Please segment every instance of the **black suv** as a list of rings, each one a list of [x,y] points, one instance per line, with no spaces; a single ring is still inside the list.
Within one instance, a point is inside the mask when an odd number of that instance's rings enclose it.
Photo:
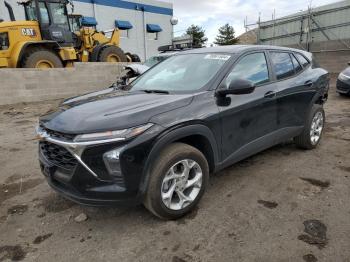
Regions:
[[[267,148],[292,138],[298,146],[305,149],[314,149],[320,141],[325,119],[323,105],[327,98],[330,74],[314,65],[311,54],[300,50],[267,46],[228,46],[191,50],[172,56],[143,74],[130,85],[122,88],[111,88],[67,100],[55,111],[42,116],[38,127],[40,166],[52,188],[71,200],[89,205],[133,204],[142,203],[157,216],[168,219],[175,219],[190,211],[200,200],[208,183],[209,175]]]

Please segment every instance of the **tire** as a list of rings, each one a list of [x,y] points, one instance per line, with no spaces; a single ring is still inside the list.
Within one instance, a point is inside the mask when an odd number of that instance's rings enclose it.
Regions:
[[[132,57],[131,53],[127,52],[128,53],[125,53],[126,58],[127,56],[127,62],[134,62],[132,61]]]
[[[171,219],[171,220],[179,218],[191,211],[199,202],[206,189],[209,177],[209,170],[208,163],[205,157],[200,151],[193,147],[182,143],[173,143],[166,147],[160,154],[160,155],[153,164],[150,170],[150,179],[143,202],[146,208],[161,219]],[[170,198],[170,202],[164,200],[163,195],[169,194],[171,192],[171,188],[177,187],[178,183],[173,180],[169,179],[166,183],[164,178],[170,178],[169,171],[172,168],[184,166],[182,162],[194,165],[190,170],[188,177],[187,184],[186,183],[186,179],[179,183],[183,183],[177,190],[173,190]],[[181,206],[180,198],[178,192],[182,190],[183,194],[187,196],[187,199],[192,198],[192,202],[187,201]],[[190,181],[198,181],[197,186],[193,186],[183,190]],[[177,170],[175,174],[185,173],[187,172]],[[182,207],[178,209],[175,207]],[[167,207],[166,202],[169,204]]]
[[[54,52],[44,49],[39,48],[35,48],[30,51],[26,54],[25,55],[22,61],[22,67],[25,68],[62,68],[63,64],[61,60]]]
[[[140,57],[136,54],[132,54],[131,56],[132,60],[132,62],[141,62],[141,61]]]
[[[325,113],[322,105],[314,104],[311,110],[310,111],[307,121],[302,133],[298,136],[294,138],[294,141],[296,145],[300,148],[304,149],[309,150],[316,148],[318,144],[319,144],[321,140],[325,122]],[[313,126],[315,119],[316,116],[322,116],[322,123],[318,124],[319,128],[316,130],[320,130],[318,131],[314,130],[314,132],[312,132],[314,126]],[[316,135],[319,131],[319,136],[317,140],[315,140]]]
[[[99,62],[127,62],[127,56],[126,56],[121,48],[114,46],[105,46],[100,52],[98,59]]]

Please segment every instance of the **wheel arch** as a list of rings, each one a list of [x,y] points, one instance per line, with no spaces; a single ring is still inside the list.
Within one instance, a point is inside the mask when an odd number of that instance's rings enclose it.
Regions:
[[[60,47],[57,42],[53,41],[40,41],[36,42],[24,42],[19,46],[17,48],[18,51],[16,56],[17,58],[16,63],[16,67],[20,67],[21,65],[22,59],[23,59],[26,52],[27,52],[31,49],[37,47],[48,49],[50,52],[50,50],[54,50]],[[57,51],[56,53],[61,60],[62,60]]]
[[[147,188],[150,176],[149,171],[151,167],[153,162],[164,148],[171,143],[180,142],[187,144],[196,148],[203,153],[207,160],[209,166],[210,172],[214,172],[219,161],[219,155],[217,143],[215,138],[213,134],[210,129],[206,126],[202,124],[194,124],[181,127],[175,127],[162,133],[159,138],[154,144],[150,153],[147,159],[142,178],[140,185],[140,191],[142,196]]]

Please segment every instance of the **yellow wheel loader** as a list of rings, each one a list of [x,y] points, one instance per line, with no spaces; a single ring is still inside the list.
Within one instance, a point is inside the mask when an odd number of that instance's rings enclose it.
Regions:
[[[127,56],[119,46],[119,30],[114,28],[111,38],[105,37],[103,33],[98,32],[95,28],[89,27],[80,27],[78,32],[73,32],[69,23],[67,7],[68,0],[28,0],[20,3],[24,7],[26,19],[25,21],[16,21],[11,7],[6,1],[5,4],[9,12],[11,21],[7,22],[0,20],[0,68],[15,68],[19,67],[28,68],[49,68],[68,67],[73,65],[73,62],[126,62],[132,60],[130,56]]]
[[[79,54],[82,54],[80,60],[84,62],[89,61],[86,59],[91,59],[95,61],[112,62],[121,62],[119,57],[121,57],[128,62],[141,62],[141,61],[138,55],[129,53],[122,54],[122,50],[120,49],[113,48],[113,46],[119,47],[119,38],[120,38],[118,29],[109,30],[104,32],[100,32],[96,30],[96,26],[97,22],[90,19],[92,18],[84,17],[79,14],[69,14],[68,17],[71,29],[74,33],[80,43],[78,43]],[[97,46],[108,42],[111,47],[100,50]],[[84,52],[92,55],[87,56],[83,56]],[[110,37],[105,36],[110,33]]]

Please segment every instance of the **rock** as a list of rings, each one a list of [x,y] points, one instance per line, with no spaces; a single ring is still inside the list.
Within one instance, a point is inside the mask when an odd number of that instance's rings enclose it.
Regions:
[[[73,219],[78,223],[80,223],[86,221],[88,218],[86,214],[84,213],[82,213],[80,214]]]

